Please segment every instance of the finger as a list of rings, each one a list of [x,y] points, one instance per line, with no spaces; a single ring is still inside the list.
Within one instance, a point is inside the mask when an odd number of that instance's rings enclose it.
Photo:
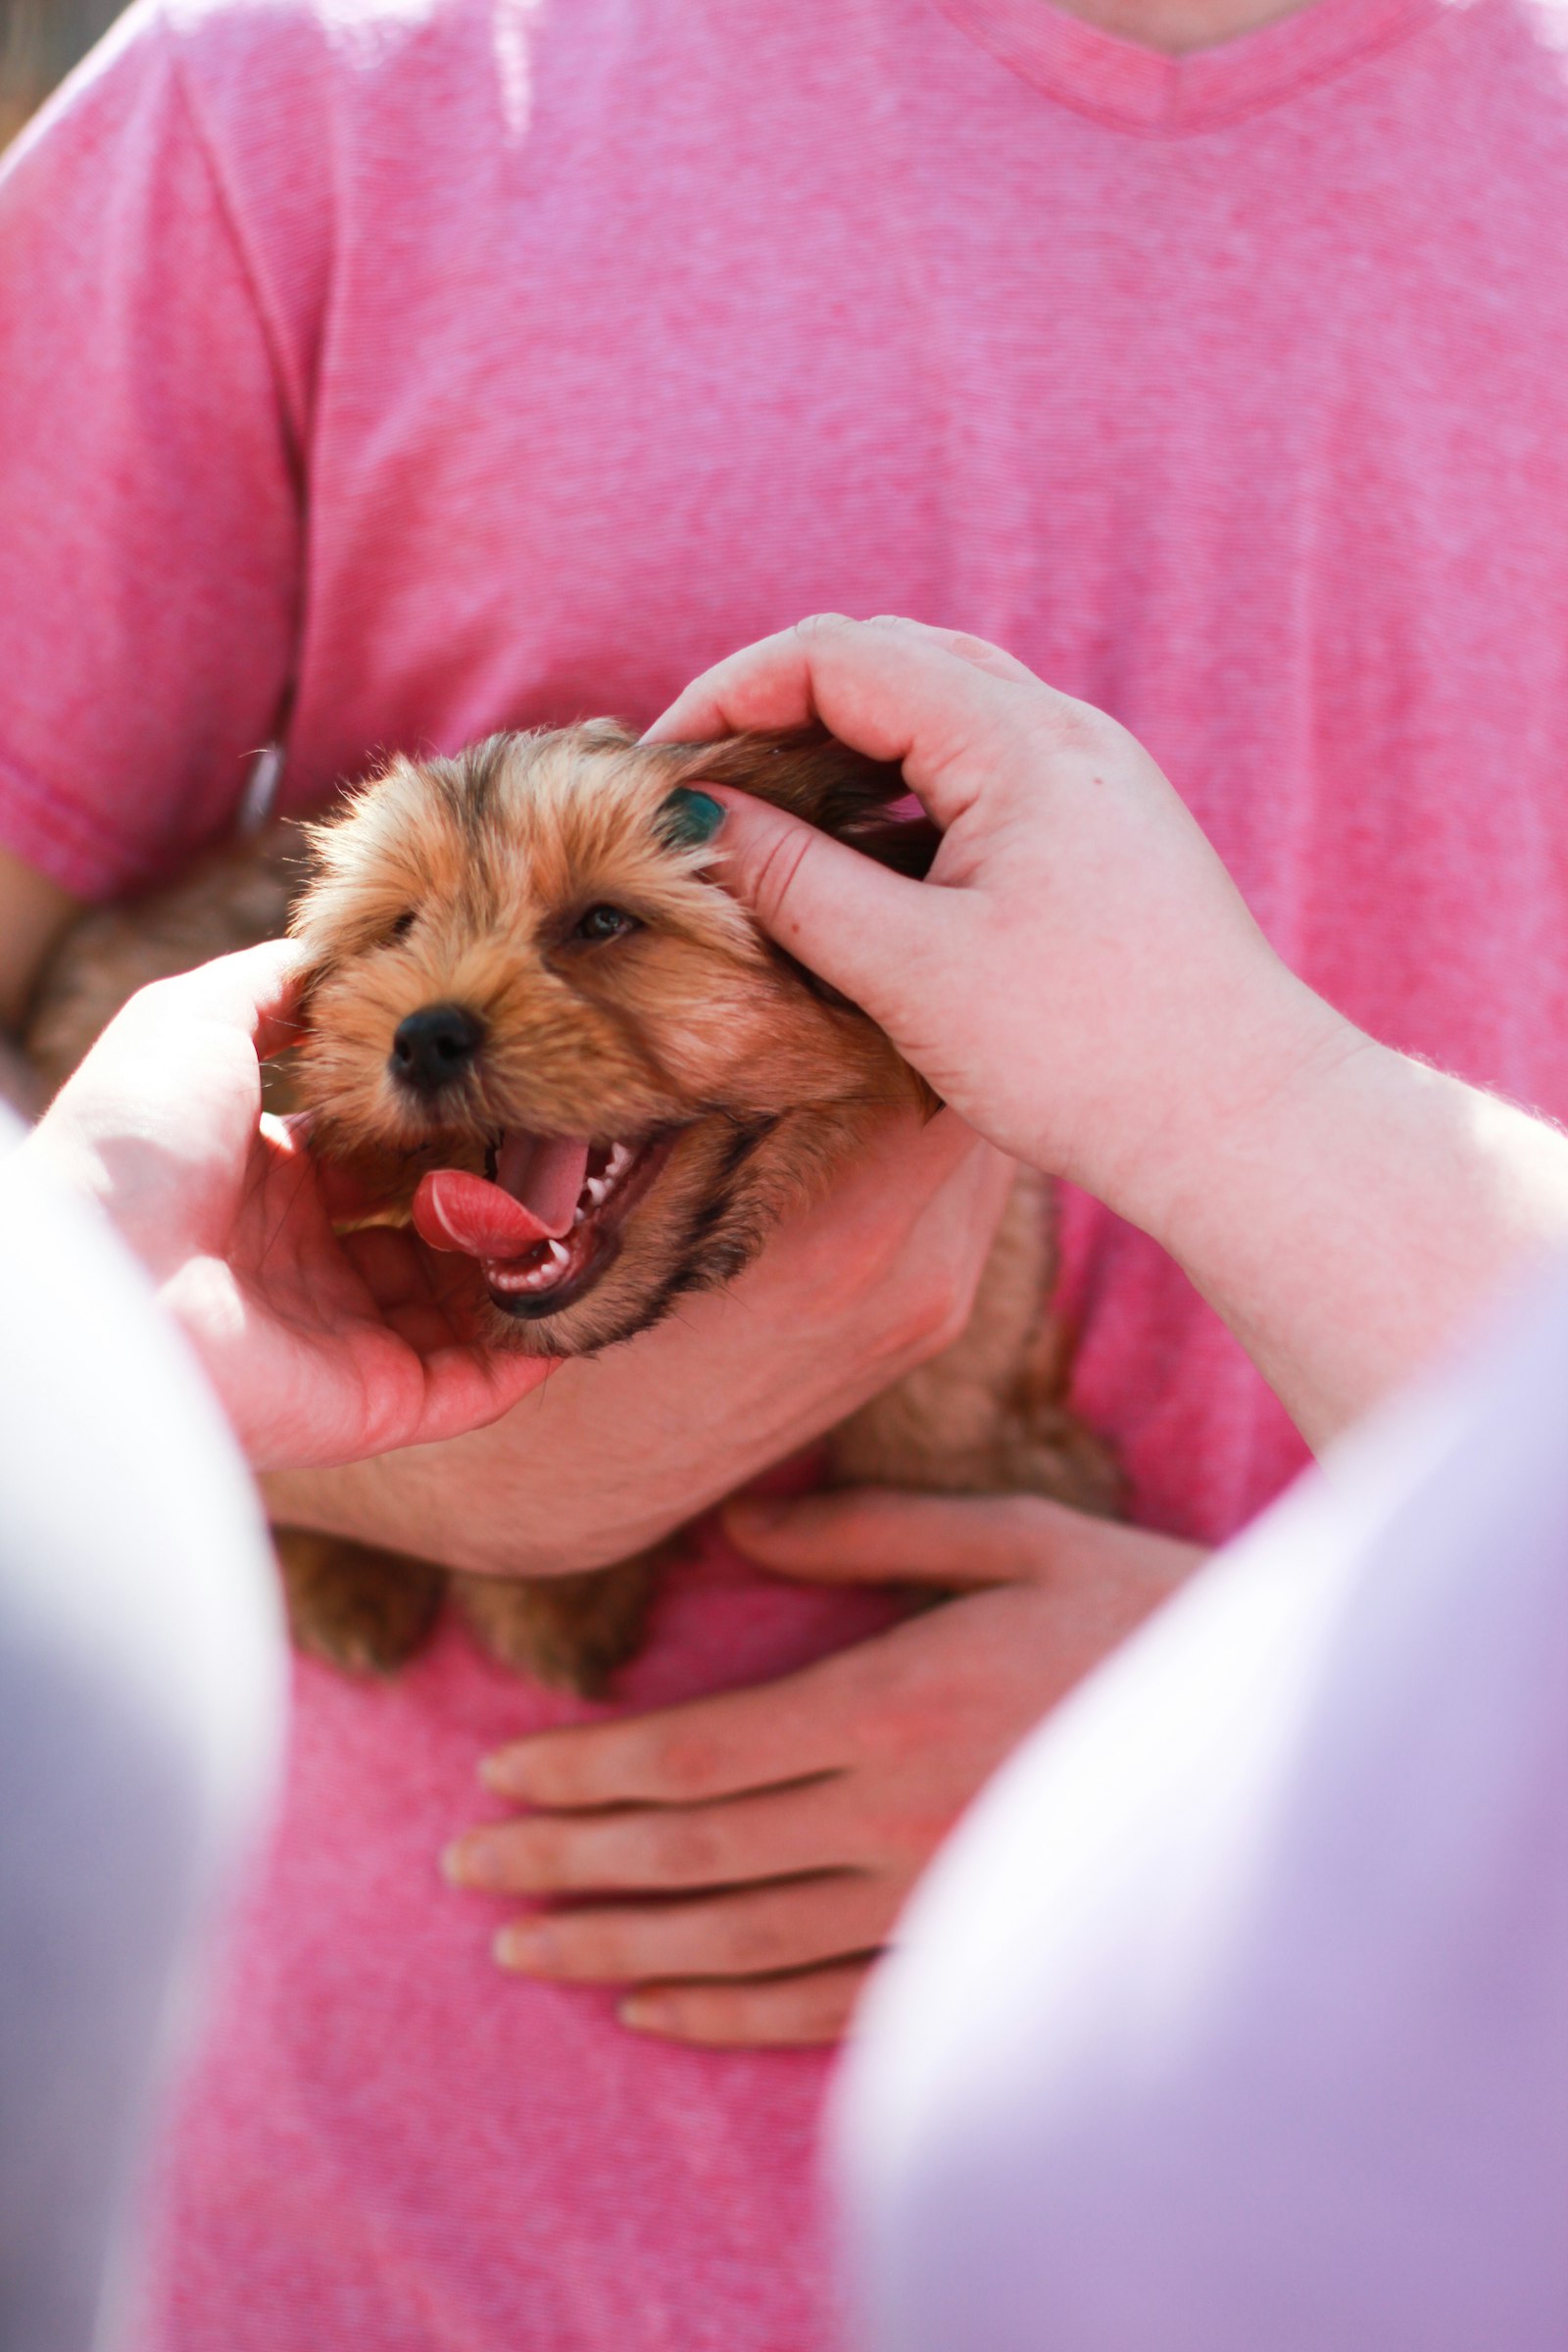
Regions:
[[[804,724],[817,715],[804,647],[807,635],[838,625],[855,626],[846,616],[824,612],[732,653],[694,679],[643,734],[643,743],[674,741],[707,742],[749,727],[788,727]]]
[[[620,1720],[537,1734],[487,1756],[479,1770],[486,1787],[505,1797],[549,1807],[573,1808],[625,1803],[688,1803],[735,1794],[840,1769],[853,1754],[839,1718],[833,1660],[761,1686]]]
[[[1063,1518],[1075,1517],[1042,1498],[1023,1496],[945,1496],[868,1487],[791,1499],[755,1497],[735,1500],[724,1511],[724,1526],[737,1547],[760,1565],[788,1576],[829,1582],[927,1580],[955,1588],[984,1588],[1017,1582],[1038,1572]]]
[[[279,1174],[286,1172],[296,1186],[312,1188],[325,1223],[347,1222],[367,1212],[372,1204],[363,1201],[352,1187],[340,1187],[335,1181],[335,1170],[330,1163],[317,1158],[310,1147],[310,1114],[262,1112],[258,1125],[259,1138],[268,1157]]]
[[[382,1312],[389,1312],[416,1300],[428,1303],[434,1296],[447,1302],[449,1286],[440,1278],[448,1261],[431,1257],[414,1236],[401,1227],[368,1225],[339,1237],[338,1245]],[[477,1298],[477,1281],[460,1288],[469,1288]],[[460,1276],[468,1270],[460,1267]]]
[[[743,793],[715,786],[709,788],[728,811],[718,842],[718,878],[781,946],[897,1034],[905,974],[928,960],[936,934],[952,914],[950,897],[899,876],[783,810]]]
[[[934,644],[993,675],[1038,684],[1038,676],[1016,658],[989,641],[966,632],[950,629],[904,616],[887,614],[873,616],[865,626],[903,632],[915,639]]]
[[[393,1199],[385,1183],[375,1184],[356,1165],[315,1155],[311,1155],[326,1213],[332,1221],[345,1223],[388,1208]],[[292,1141],[295,1149],[310,1151],[309,1114],[295,1114],[279,1123],[293,1129]]]
[[[372,1224],[335,1238],[335,1245],[384,1319],[424,1355],[451,1340],[483,1351],[486,1362],[508,1358],[530,1359],[508,1339],[505,1344],[488,1346],[482,1281],[474,1261],[430,1251],[408,1228]],[[558,1358],[535,1358],[553,1366]]]
[[[738,1886],[792,1875],[891,1861],[894,1857],[870,1851],[870,1830],[858,1818],[843,1779],[838,1776],[695,1806],[633,1805],[602,1812],[540,1812],[468,1832],[448,1848],[442,1864],[449,1881],[476,1892],[549,1896],[611,1890],[677,1892],[704,1887]]]
[[[971,634],[887,613],[861,622],[841,614],[823,612],[735,653],[694,680],[647,731],[643,741],[708,741],[742,726],[791,726],[824,715],[817,698],[817,681],[808,657],[814,651],[860,632],[879,632],[915,650],[944,653],[991,675],[1037,686],[1042,682],[1022,662],[990,642]]]
[[[316,1150],[318,1121],[313,1111],[265,1116],[262,1129],[274,1133],[280,1146],[309,1162],[315,1173],[327,1214],[336,1223],[395,1212],[399,1221],[393,1230],[403,1231],[407,1228],[409,1186],[408,1169],[393,1155],[362,1155],[340,1158]]]
[[[899,1891],[892,1883],[869,1874],[842,1873],[670,1903],[593,1905],[542,1913],[504,1926],[495,1940],[495,1957],[503,1968],[561,1981],[633,1984],[653,1978],[748,1978],[794,1970],[879,1946],[897,1914]]]
[[[285,940],[263,943],[151,984],[125,1007],[159,1019],[213,1018],[243,1029],[254,1045],[259,1059],[267,1059],[297,1040],[294,1017],[304,966],[303,953],[296,942]]]
[[[632,2030],[674,2040],[715,2047],[815,2046],[837,2042],[848,2029],[874,1956],[775,1978],[725,1984],[673,1984],[641,1987],[618,2006],[619,2021]]]
[[[427,1390],[425,1405],[416,1427],[396,1443],[400,1445],[434,1445],[488,1426],[544,1384],[559,1367],[557,1360],[524,1356],[513,1350],[497,1351],[455,1344],[433,1348],[423,1359]]]
[[[987,765],[995,766],[1016,731],[1020,695],[1038,723],[1053,716],[1069,729],[1079,708],[1027,673],[999,675],[947,648],[933,633],[820,614],[730,657],[694,682],[650,731],[649,740],[707,741],[741,730],[786,728],[819,718],[840,740],[876,759],[903,764],[906,780],[937,823],[946,828],[968,806]]]

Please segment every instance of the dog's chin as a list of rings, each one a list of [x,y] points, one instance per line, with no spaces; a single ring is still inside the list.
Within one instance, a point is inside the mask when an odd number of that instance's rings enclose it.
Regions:
[[[712,1116],[635,1146],[603,1201],[586,1207],[560,1243],[540,1245],[514,1266],[484,1268],[491,1341],[516,1351],[557,1358],[589,1355],[631,1339],[661,1321],[681,1296],[729,1282],[757,1255],[770,1221],[755,1160],[777,1122]]]

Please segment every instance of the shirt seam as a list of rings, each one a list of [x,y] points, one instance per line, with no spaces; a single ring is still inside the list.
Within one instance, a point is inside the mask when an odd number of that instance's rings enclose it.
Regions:
[[[300,551],[290,655],[278,708],[273,714],[272,736],[279,744],[286,743],[301,663],[309,543],[309,403],[303,381],[295,386],[285,323],[269,295],[266,273],[242,224],[241,216],[220,164],[218,142],[209,132],[176,32],[165,13],[160,15],[160,27],[166,40],[173,88],[212,192],[266,354],[278,415],[282,452],[294,502]]]
[[[175,94],[208,181],[267,356],[280,414],[284,421],[289,470],[302,510],[308,424],[303,385],[295,385],[284,325],[268,294],[264,271],[241,225],[238,211],[219,163],[216,144],[205,123],[176,33],[164,15],[159,22],[166,41]]]

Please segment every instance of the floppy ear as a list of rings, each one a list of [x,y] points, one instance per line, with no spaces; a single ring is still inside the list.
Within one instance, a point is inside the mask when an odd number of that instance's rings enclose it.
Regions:
[[[671,746],[670,788],[710,781],[749,792],[792,813],[908,878],[924,880],[942,837],[924,814],[893,815],[893,807],[911,796],[897,762],[878,762],[839,742],[820,726],[784,732],[740,734],[707,746]],[[847,998],[772,941],[767,943],[770,954],[817,999],[859,1019],[866,1017]],[[901,1063],[926,1118],[941,1107],[941,1100],[917,1072]]]
[[[671,775],[671,783],[710,781],[747,791],[794,814],[906,877],[924,879],[940,842],[940,833],[923,815],[898,816],[890,811],[909,795],[898,763],[875,761],[839,742],[819,726],[774,734],[747,733],[706,746],[674,746],[681,773]]]

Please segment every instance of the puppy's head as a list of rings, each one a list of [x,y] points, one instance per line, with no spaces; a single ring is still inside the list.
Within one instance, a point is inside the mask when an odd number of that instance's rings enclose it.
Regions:
[[[487,740],[454,760],[396,761],[313,835],[314,875],[292,924],[311,960],[299,1083],[328,1152],[401,1158],[421,1233],[478,1259],[500,1336],[540,1354],[585,1353],[647,1328],[684,1292],[730,1280],[756,1253],[776,1216],[854,1149],[885,1106],[931,1100],[878,1030],[764,941],[742,909],[705,876],[713,854],[694,833],[681,788],[711,780],[755,791],[907,872],[923,872],[935,844],[930,828],[889,816],[903,778],[821,736],[736,738],[718,746],[642,746],[620,728],[604,724]]]

